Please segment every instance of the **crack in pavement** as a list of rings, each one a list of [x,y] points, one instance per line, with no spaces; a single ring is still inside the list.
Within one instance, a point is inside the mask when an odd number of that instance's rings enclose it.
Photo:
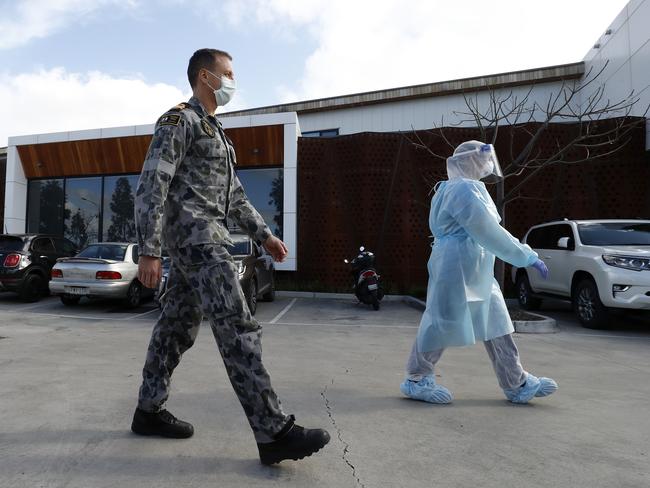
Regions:
[[[336,430],[338,439],[344,446],[342,458],[343,460],[351,470],[354,478],[358,486],[365,488],[365,485],[361,481],[357,473],[356,468],[350,461],[347,456],[350,451],[350,446],[344,439],[343,441],[341,430],[335,420],[330,402],[326,395],[327,391],[327,384],[322,391],[321,396],[323,397],[327,413],[333,426]],[[332,379],[331,384],[334,385],[334,379]]]

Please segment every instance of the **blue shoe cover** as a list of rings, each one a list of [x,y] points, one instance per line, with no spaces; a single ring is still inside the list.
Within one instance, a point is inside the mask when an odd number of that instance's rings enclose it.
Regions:
[[[535,395],[535,397],[544,397],[552,394],[558,389],[558,385],[553,379],[545,377],[538,377],[541,384],[539,389]]]
[[[542,384],[538,378],[530,374],[527,374],[526,382],[521,387],[509,389],[504,389],[505,395],[510,402],[520,404],[524,404],[526,403],[536,396]]]
[[[450,391],[445,387],[441,385],[437,385],[433,376],[427,376],[416,382],[405,379],[400,386],[400,391],[407,397],[416,400],[424,401],[429,403],[440,404],[447,404],[452,402],[453,397]]]

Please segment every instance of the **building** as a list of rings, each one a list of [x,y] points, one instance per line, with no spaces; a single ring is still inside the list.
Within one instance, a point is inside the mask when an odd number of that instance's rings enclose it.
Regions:
[[[444,166],[403,141],[414,130],[424,138],[431,136],[427,131],[445,120],[455,142],[478,137],[472,123],[455,114],[465,107],[465,97],[472,97],[478,104],[488,104],[490,93],[526,97],[541,104],[568,83],[581,82],[603,69],[593,88],[602,90],[602,99],[622,100],[633,91],[640,98],[629,115],[645,117],[650,100],[650,33],[645,27],[650,20],[650,0],[631,0],[582,60],[577,63],[258,108],[222,114],[222,120],[237,148],[240,177],[251,199],[289,246],[292,258],[279,268],[289,272],[301,287],[320,289],[345,289],[350,276],[340,262],[363,243],[377,251],[384,276],[404,293],[426,285],[427,219],[429,193],[434,181],[444,178]],[[10,232],[53,232],[65,235],[78,243],[133,238],[132,193],[154,126],[146,125],[10,138],[7,153],[4,228]],[[650,147],[647,121],[642,129],[632,133],[626,149],[602,164],[574,168],[558,167],[541,173],[526,200],[505,209],[507,228],[520,237],[529,226],[551,218],[650,217],[650,198],[646,183],[650,177],[647,152]],[[586,104],[590,91],[576,101]],[[571,131],[570,123],[557,129]],[[532,123],[543,115],[534,112]]]
[[[43,232],[64,235],[80,247],[96,241],[131,241],[135,240],[133,197],[137,181],[154,128],[152,124],[146,125],[13,137],[9,139],[5,202],[5,228],[8,233]],[[253,202],[274,232],[295,249],[296,221],[295,199],[298,126],[296,114],[274,114],[268,115],[231,117],[223,123],[225,130],[236,146],[238,164],[237,171]],[[282,269],[295,270],[295,256],[282,265]]]
[[[5,186],[6,165],[7,155],[7,148],[0,148],[0,201],[4,202]],[[4,230],[4,204],[0,210],[0,228]]]

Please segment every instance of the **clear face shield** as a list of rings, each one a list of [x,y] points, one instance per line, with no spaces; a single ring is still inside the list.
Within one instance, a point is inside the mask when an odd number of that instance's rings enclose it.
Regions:
[[[471,141],[460,144],[453,155],[447,159],[447,168],[449,178],[466,178],[478,180],[485,180],[488,182],[495,182],[503,178],[503,173],[497,158],[496,152],[492,144],[484,144],[478,141]]]

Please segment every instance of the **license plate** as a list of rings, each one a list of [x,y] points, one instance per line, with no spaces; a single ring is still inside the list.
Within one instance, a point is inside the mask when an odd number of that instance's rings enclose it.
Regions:
[[[64,287],[65,291],[65,293],[72,295],[87,295],[88,293],[88,288],[82,287]]]
[[[370,284],[369,286],[368,284],[368,289],[371,290],[377,290],[378,286],[377,284]]]

